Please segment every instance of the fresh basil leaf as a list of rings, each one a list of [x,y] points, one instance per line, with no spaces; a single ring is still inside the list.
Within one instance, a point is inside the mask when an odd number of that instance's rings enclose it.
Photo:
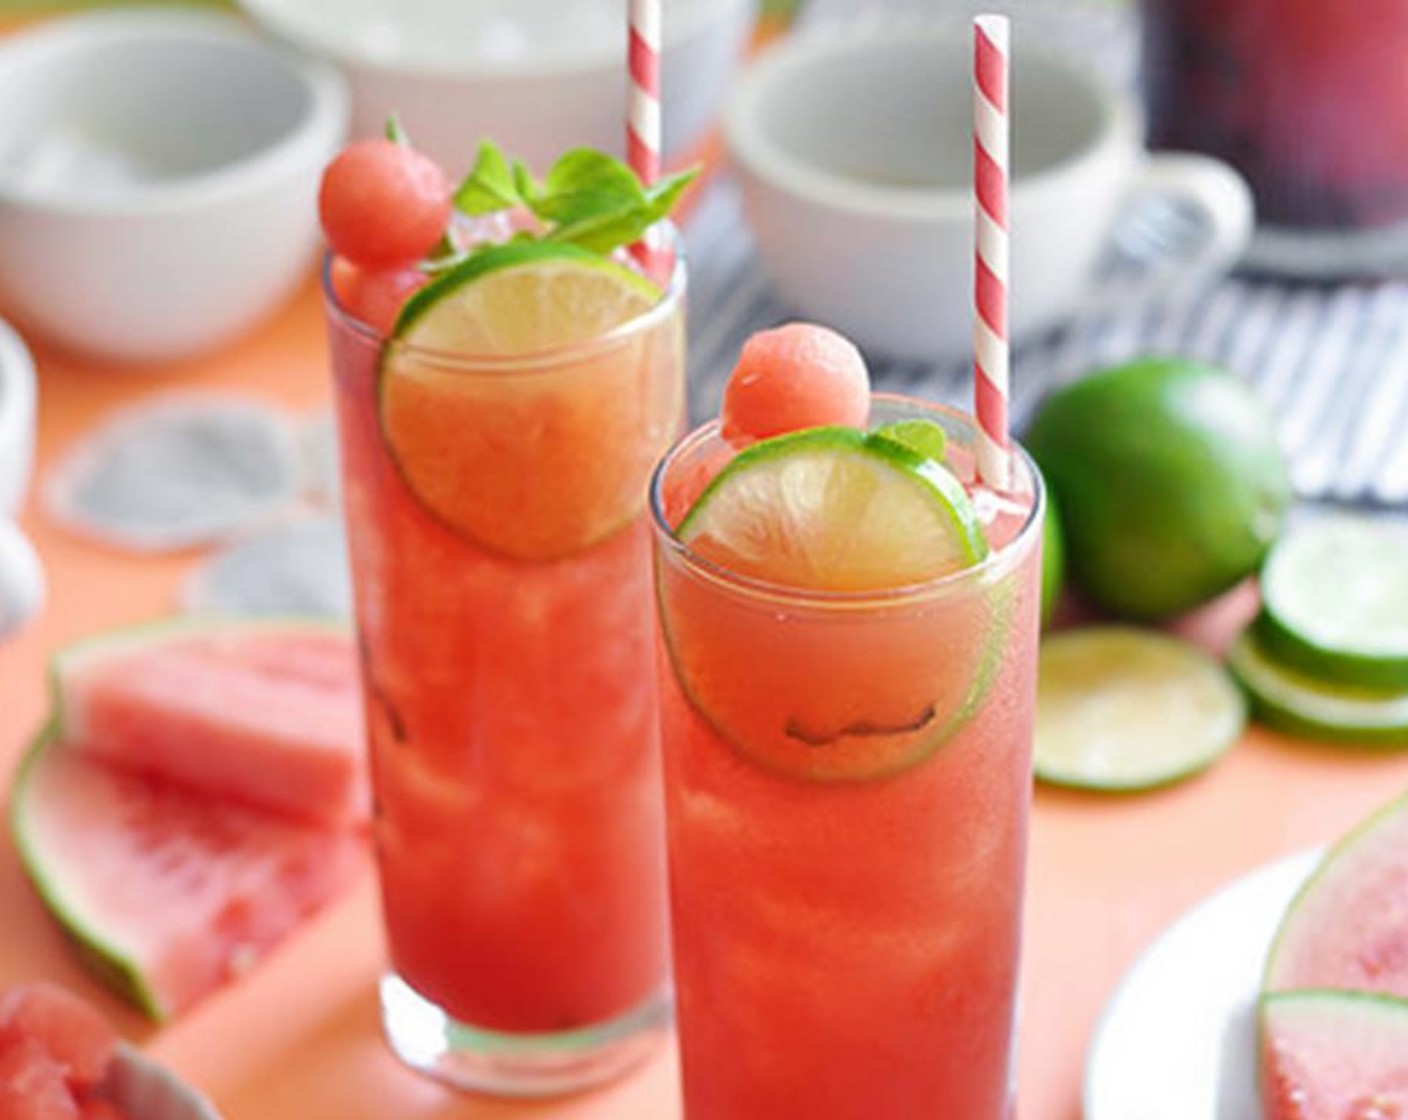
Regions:
[[[392,113],[388,118],[385,125],[385,139],[400,146],[407,147],[412,146],[408,134],[404,128],[397,114]]]
[[[515,175],[516,167],[511,169],[507,158],[500,148],[490,140],[481,141],[474,166],[454,195],[454,206],[469,216],[479,216],[523,204],[525,200],[519,191]]]
[[[686,189],[699,176],[699,168],[695,167],[663,177],[646,190],[649,211],[651,215],[651,224],[667,216],[673,209]]]
[[[542,239],[571,243],[604,255],[640,239],[650,227],[668,215],[698,172],[693,169],[667,176],[647,188],[622,161],[593,149],[574,149],[559,157],[540,183],[523,163],[509,160],[493,142],[482,142],[473,168],[455,195],[456,206],[466,214],[477,216],[515,207],[527,208],[543,226],[542,234],[519,232],[513,240]]]
[[[646,202],[645,192],[636,176],[618,160],[592,149],[575,149],[564,154],[549,171],[543,186],[543,194],[535,208],[544,219],[562,224],[568,224],[601,215],[643,208]]]
[[[427,254],[423,262],[423,268],[430,272],[438,272],[457,263],[466,255],[464,250],[448,229],[436,244]]]
[[[538,216],[537,204],[542,194],[542,190],[530,170],[520,161],[515,160],[512,169],[512,178],[517,194],[524,204]]]
[[[548,235],[549,240],[569,242],[605,256],[620,246],[636,241],[652,223],[643,209],[631,209],[610,213],[596,214],[573,223],[557,226]]]

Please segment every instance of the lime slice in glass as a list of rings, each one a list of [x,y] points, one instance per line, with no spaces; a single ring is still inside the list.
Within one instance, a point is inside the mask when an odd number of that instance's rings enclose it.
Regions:
[[[1034,751],[1036,775],[1045,782],[1094,790],[1131,791],[1163,785],[1194,774],[1210,765],[1238,740],[1246,721],[1246,705],[1234,682],[1215,659],[1197,647],[1170,636],[1121,626],[1103,626],[1054,634],[1045,640],[1040,653]]]
[[[1279,660],[1262,640],[1260,628],[1254,625],[1243,632],[1235,641],[1228,654],[1229,667],[1250,696],[1255,717],[1268,726],[1294,735],[1331,741],[1408,748],[1408,690],[1368,689],[1312,676]]]
[[[764,440],[741,453],[714,479],[679,526],[678,534],[695,554],[751,581],[722,596],[708,579],[667,563],[661,570],[663,626],[677,678],[694,709],[750,762],[789,778],[820,782],[853,782],[891,776],[923,761],[970,719],[988,691],[1011,633],[1011,584],[965,586],[946,594],[915,588],[985,558],[989,548],[964,487],[945,468],[903,446],[847,428],[815,428]]]
[[[683,332],[681,316],[612,336],[616,329],[650,312],[662,298],[650,281],[620,264],[570,245],[526,241],[481,251],[410,298],[381,357],[377,395],[381,431],[399,472],[422,506],[451,528],[491,550],[519,559],[548,560],[578,552],[616,533],[644,508],[649,469],[678,430],[682,400]]]
[[[1364,517],[1337,516],[1308,521],[1286,534],[1273,548],[1264,567],[1261,582],[1264,612],[1257,625],[1267,653],[1286,666],[1326,680],[1369,689],[1408,689],[1408,525]]]
[[[597,338],[649,309],[661,296],[650,280],[617,262],[571,244],[537,241],[507,244],[479,252],[413,294],[397,319],[394,336],[421,348],[461,354],[505,356],[547,351]]]
[[[883,590],[921,582],[970,566],[987,556],[988,545],[972,503],[959,480],[939,463],[890,438],[841,427],[822,427],[786,434],[755,444],[736,457],[708,486],[681,523],[677,534],[695,553],[738,574],[794,588],[834,591]]]

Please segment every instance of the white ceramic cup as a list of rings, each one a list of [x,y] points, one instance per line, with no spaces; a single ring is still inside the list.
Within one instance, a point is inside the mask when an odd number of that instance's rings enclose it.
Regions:
[[[897,24],[817,31],[788,40],[763,55],[741,79],[727,108],[724,133],[742,183],[745,212],[776,288],[798,313],[844,330],[869,350],[918,359],[960,356],[971,350],[973,257],[971,36],[965,29]],[[1076,315],[1174,295],[1231,266],[1249,241],[1253,218],[1250,192],[1236,171],[1207,157],[1147,153],[1141,117],[1133,97],[1106,84],[1091,68],[1024,40],[1017,26],[1012,61],[1012,134],[1010,327],[1015,340]],[[1208,233],[1187,251],[1159,261],[1133,277],[1097,284],[1097,267],[1120,221],[1139,197],[1166,194],[1201,215]]]
[[[38,556],[12,519],[27,489],[32,460],[35,413],[35,372],[32,358],[19,336],[0,320],[0,639],[15,629],[37,611],[44,598],[45,583]]]

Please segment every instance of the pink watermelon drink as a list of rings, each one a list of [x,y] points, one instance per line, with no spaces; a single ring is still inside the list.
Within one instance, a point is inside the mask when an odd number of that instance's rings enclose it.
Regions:
[[[647,490],[650,469],[680,428],[684,373],[683,270],[678,266],[663,290],[613,253],[563,237],[473,247],[414,292],[387,329],[375,329],[329,284],[328,311],[376,802],[376,838],[393,977],[383,985],[384,1020],[393,1045],[407,1061],[456,1084],[514,1093],[561,1091],[619,1071],[659,1032],[666,1015],[665,913]],[[469,182],[501,188],[483,154]],[[366,265],[354,291],[387,291]],[[556,168],[541,190],[561,184]]]
[[[773,1120],[777,1117],[1000,1120],[1011,1113],[1014,1005],[1028,811],[1043,492],[1029,461],[1020,456],[1012,496],[984,494],[972,483],[971,421],[955,412],[899,398],[874,397],[865,433],[855,423],[850,391],[776,339],[763,337],[744,360],[725,398],[723,419],[690,435],[661,465],[654,487],[657,575],[665,647],[662,701],[675,972],[686,1113],[690,1120]],[[816,398],[836,401],[832,424],[792,431],[771,404],[740,427],[738,401],[768,394],[741,386],[751,378],[784,383],[778,412],[817,420]]]

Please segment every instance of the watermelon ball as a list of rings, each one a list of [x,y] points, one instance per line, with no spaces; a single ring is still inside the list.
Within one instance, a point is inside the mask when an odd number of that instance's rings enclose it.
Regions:
[[[81,1114],[72,1092],[66,1083],[62,1064],[53,1058],[38,1041],[28,1038],[16,1038],[0,1043],[0,1120],[80,1120]]]
[[[383,139],[368,139],[349,144],[324,170],[317,202],[323,229],[335,253],[358,265],[377,270],[403,268],[425,257],[441,238],[452,214],[452,187],[440,165],[411,147]]]
[[[362,268],[340,256],[332,260],[330,277],[333,289],[344,309],[361,322],[373,328],[382,335],[389,335],[403,306],[413,293],[429,281],[427,274],[414,267],[375,270]]]
[[[16,986],[0,996],[0,1049],[21,1041],[34,1041],[62,1068],[66,1082],[76,1089],[88,1088],[102,1079],[113,1056],[119,1035],[99,1012],[79,997],[56,984],[37,981]]]
[[[869,377],[863,357],[852,343],[837,332],[815,324],[793,323],[754,334],[743,346],[738,362],[724,390],[721,413],[721,434],[735,446],[810,427],[834,425],[865,428],[869,412]]]

